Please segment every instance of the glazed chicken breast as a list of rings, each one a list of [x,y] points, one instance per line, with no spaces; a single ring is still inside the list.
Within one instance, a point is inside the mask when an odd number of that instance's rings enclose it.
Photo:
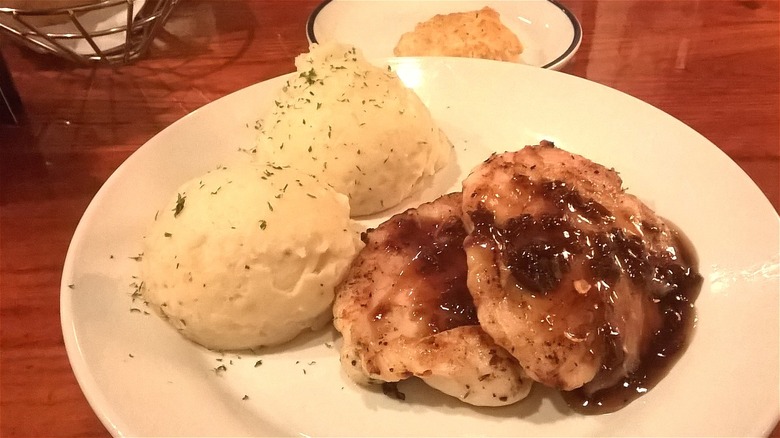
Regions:
[[[457,193],[444,196],[435,201],[394,216],[375,229],[367,231],[363,236],[366,246],[358,255],[345,279],[337,289],[334,305],[334,325],[343,336],[341,362],[348,375],[358,383],[395,382],[414,376],[421,378],[428,385],[470,404],[482,406],[499,406],[513,403],[527,396],[532,383],[526,376],[515,358],[493,341],[479,326],[473,300],[466,286],[467,266],[463,244],[466,234],[461,218],[461,195]]]
[[[567,391],[579,388],[589,394],[620,385],[626,386],[644,359],[661,352],[653,350],[658,337],[669,331],[670,321],[680,316],[678,304],[669,304],[683,296],[676,293],[701,279],[679,243],[677,235],[662,219],[635,197],[624,192],[618,173],[579,156],[563,151],[547,141],[515,152],[493,155],[470,174],[463,182],[463,216],[468,235],[464,244],[468,266],[468,288],[473,296],[480,325],[496,343],[509,351],[520,363],[529,377],[548,386]]]

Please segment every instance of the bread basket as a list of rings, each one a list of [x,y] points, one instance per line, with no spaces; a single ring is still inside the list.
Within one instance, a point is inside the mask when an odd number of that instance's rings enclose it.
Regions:
[[[0,0],[0,33],[25,46],[42,53],[50,53],[81,64],[101,63],[111,65],[125,64],[134,61],[143,55],[179,0]]]

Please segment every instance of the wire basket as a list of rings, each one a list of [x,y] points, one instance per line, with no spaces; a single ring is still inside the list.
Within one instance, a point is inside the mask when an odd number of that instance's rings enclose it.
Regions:
[[[0,34],[8,35],[14,40],[38,52],[50,53],[81,64],[103,63],[110,65],[126,64],[139,58],[147,51],[156,34],[162,26],[179,0],[101,0],[90,4],[61,8],[37,9],[21,9],[0,7]]]

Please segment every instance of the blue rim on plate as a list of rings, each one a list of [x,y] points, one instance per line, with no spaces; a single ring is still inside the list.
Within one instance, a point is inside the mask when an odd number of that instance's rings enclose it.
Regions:
[[[567,7],[555,0],[546,0],[562,11],[572,24],[573,32],[573,38],[567,49],[563,53],[553,60],[540,67],[542,68],[549,68],[560,63],[575,52],[581,43],[582,39],[582,27],[575,15]],[[314,23],[317,17],[327,5],[334,0],[324,0],[313,9],[307,20],[306,27],[306,32],[308,40],[312,43],[318,43],[314,30]]]
[[[548,68],[562,61],[576,50],[582,41],[582,29],[578,19],[576,17],[570,10],[556,0],[547,0],[560,9],[565,14],[572,24],[574,32],[573,38],[568,48],[562,54],[552,61],[542,66],[542,68]],[[329,2],[331,0],[325,0]]]

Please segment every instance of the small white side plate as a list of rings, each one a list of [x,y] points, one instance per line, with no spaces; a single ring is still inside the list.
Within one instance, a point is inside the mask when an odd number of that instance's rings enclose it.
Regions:
[[[311,14],[307,23],[307,36],[310,42],[321,42],[336,41],[360,47],[366,56],[375,59],[392,57],[394,48],[402,34],[413,30],[416,24],[429,19],[435,15],[476,10],[488,5],[499,13],[504,24],[517,35],[524,47],[520,62],[534,66],[558,70],[572,58],[580,46],[582,34],[580,25],[573,13],[555,0],[485,1],[447,1],[327,0],[319,5]]]

